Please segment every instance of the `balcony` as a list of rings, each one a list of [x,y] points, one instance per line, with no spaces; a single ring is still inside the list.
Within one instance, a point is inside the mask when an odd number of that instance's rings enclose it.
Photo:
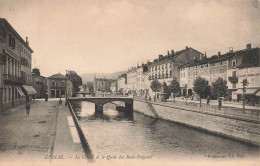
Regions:
[[[25,84],[25,80],[23,78],[10,74],[4,74],[4,75],[3,79],[5,84],[11,84],[20,85]]]

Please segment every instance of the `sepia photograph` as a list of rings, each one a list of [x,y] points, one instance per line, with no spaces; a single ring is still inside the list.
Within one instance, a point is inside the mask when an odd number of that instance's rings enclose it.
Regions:
[[[171,165],[193,166],[209,165],[260,166],[260,0],[84,0],[0,0],[0,166],[11,165],[39,166],[64,165],[145,165]]]

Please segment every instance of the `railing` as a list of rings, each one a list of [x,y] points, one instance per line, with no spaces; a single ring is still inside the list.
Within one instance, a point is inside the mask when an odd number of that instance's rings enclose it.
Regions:
[[[155,104],[160,104],[168,106],[170,106],[181,109],[187,109],[199,112],[207,113],[224,116],[234,118],[246,120],[252,120],[258,122],[256,123],[260,123],[260,121],[259,110],[247,109],[244,112],[242,108],[231,107],[223,106],[221,106],[220,110],[218,105],[211,105],[203,103],[201,103],[201,107],[200,108],[200,103],[191,102],[187,101],[177,101],[173,102],[173,101],[164,102],[160,101],[156,101]],[[133,98],[141,100],[146,100],[145,97],[139,97],[136,96]]]

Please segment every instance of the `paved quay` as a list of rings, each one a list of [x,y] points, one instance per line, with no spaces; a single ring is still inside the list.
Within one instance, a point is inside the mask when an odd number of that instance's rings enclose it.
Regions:
[[[13,108],[4,112],[0,113],[0,129],[1,133],[0,138],[0,165],[9,165],[13,163],[22,163],[26,165],[38,164],[45,165],[54,164],[52,165],[75,163],[87,163],[76,129],[68,108],[64,106],[65,102],[63,98],[63,105],[58,107],[58,99],[54,99],[47,102],[43,100],[36,100],[31,102],[30,116],[26,118],[26,113],[24,105]]]

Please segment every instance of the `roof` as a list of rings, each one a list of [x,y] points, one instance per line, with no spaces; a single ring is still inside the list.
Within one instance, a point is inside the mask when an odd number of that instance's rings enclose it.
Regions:
[[[259,51],[260,49],[258,47],[256,48],[246,50],[242,50],[244,51],[239,54],[242,54],[242,62],[238,67],[238,68],[251,67],[259,67],[260,65],[260,51]]]
[[[16,31],[8,22],[6,19],[2,18],[0,18],[0,22],[1,22],[7,26],[16,36],[24,45],[25,46],[27,46],[25,47],[31,51],[31,53],[33,53],[33,50],[29,47],[28,43],[26,43],[23,39]]]
[[[191,50],[191,49],[201,54],[203,54],[196,50],[191,47],[188,47],[184,49],[176,52],[172,55],[172,54],[167,55],[163,56],[159,59],[160,58],[155,59],[153,63],[149,65],[151,66],[158,65],[166,63],[164,62],[174,61],[174,59],[187,51]]]
[[[187,63],[183,65],[180,66],[180,68],[183,67],[189,67],[199,65],[210,63],[214,63],[224,60],[226,60],[233,57],[235,54],[236,53],[229,52],[228,53],[221,55],[214,55],[209,58],[205,58],[204,56],[203,60],[197,61],[195,61],[191,63]]]
[[[47,78],[50,79],[67,79],[67,77],[59,73],[57,74],[55,74]]]

